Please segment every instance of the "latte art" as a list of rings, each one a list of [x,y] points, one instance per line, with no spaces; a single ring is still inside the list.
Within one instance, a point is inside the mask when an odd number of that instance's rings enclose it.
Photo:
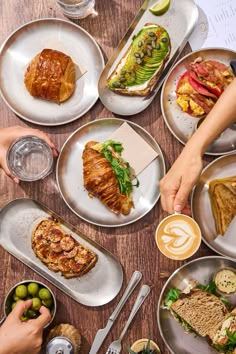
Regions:
[[[197,224],[190,217],[183,215],[172,215],[163,220],[159,226],[157,230],[156,238],[157,244],[162,253],[166,255],[167,257],[177,259],[185,259],[191,256],[198,248],[200,244],[201,236],[200,230]]]
[[[193,229],[190,225],[183,223],[183,221],[175,222],[177,221],[173,221],[171,222],[165,226],[164,230],[164,234],[160,236],[167,250],[168,251],[175,254],[181,254],[189,250],[189,249],[193,243],[195,238],[194,230]]]

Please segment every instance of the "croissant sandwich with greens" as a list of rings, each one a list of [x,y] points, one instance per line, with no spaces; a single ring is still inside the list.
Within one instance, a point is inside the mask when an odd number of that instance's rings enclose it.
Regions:
[[[86,144],[82,155],[83,161],[83,171],[84,185],[88,192],[90,197],[96,197],[111,211],[116,214],[122,214],[126,215],[129,214],[131,209],[134,205],[131,194],[133,189],[131,169],[128,162],[121,158],[121,153],[123,149],[122,143],[109,140],[102,144],[95,141],[91,141]],[[138,181],[136,185],[138,187]]]
[[[26,71],[24,81],[27,89],[32,96],[47,100],[52,101],[58,104],[65,101],[73,94],[75,87],[75,64],[69,56],[59,51],[50,49],[45,49],[33,58]]]

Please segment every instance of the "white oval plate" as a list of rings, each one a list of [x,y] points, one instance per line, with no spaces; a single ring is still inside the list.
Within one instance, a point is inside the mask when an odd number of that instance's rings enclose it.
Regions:
[[[94,104],[98,97],[98,93],[97,86],[99,77],[104,66],[104,60],[100,49],[91,35],[80,27],[70,22],[64,20],[63,19],[41,19],[27,23],[18,29],[9,36],[3,44],[0,50],[0,92],[5,102],[13,112],[22,118],[33,123],[50,126],[54,126],[64,124],[72,121],[84,115]],[[70,56],[74,62],[78,65],[83,75],[77,79],[75,91],[69,99],[59,105],[52,102],[32,97],[27,90],[24,84],[24,75],[30,61],[45,48],[47,48],[61,51]]]

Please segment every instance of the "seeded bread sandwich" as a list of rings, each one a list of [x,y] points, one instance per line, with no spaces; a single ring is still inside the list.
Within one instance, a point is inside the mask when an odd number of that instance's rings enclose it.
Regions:
[[[205,337],[210,333],[211,329],[217,326],[224,319],[226,314],[229,312],[227,308],[223,302],[216,296],[206,291],[197,288],[193,288],[189,294],[182,294],[178,300],[173,303],[170,307],[170,309],[175,318],[181,322],[186,323],[191,327],[193,331],[200,335],[200,336]]]
[[[117,93],[132,96],[147,96],[152,91],[158,80],[161,74],[165,64],[169,57],[171,48],[170,38],[167,31],[162,27],[156,24],[148,23],[133,37],[132,42],[127,51],[118,64],[115,69],[109,77],[107,83],[108,88]]]
[[[200,284],[190,290],[182,293],[179,289],[173,288],[167,293],[164,303],[164,308],[168,309],[176,320],[182,325],[187,332],[193,332],[198,335],[205,338],[209,344],[220,353],[231,354],[236,354],[236,308],[230,312],[229,307],[230,305],[228,300],[217,293],[215,283],[213,282],[206,286]]]

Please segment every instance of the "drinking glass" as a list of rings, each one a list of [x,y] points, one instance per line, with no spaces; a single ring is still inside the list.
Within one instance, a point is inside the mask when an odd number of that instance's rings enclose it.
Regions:
[[[21,180],[26,181],[34,181],[42,179],[48,175],[52,171],[53,163],[53,156],[52,151],[49,145],[42,139],[32,135],[28,135],[20,138],[13,142],[9,148],[7,154],[7,161],[8,167],[12,174],[13,175]]]
[[[57,0],[57,3],[60,7],[64,15],[72,19],[78,19],[86,17],[90,14],[93,13],[94,6],[95,4],[95,0]]]

